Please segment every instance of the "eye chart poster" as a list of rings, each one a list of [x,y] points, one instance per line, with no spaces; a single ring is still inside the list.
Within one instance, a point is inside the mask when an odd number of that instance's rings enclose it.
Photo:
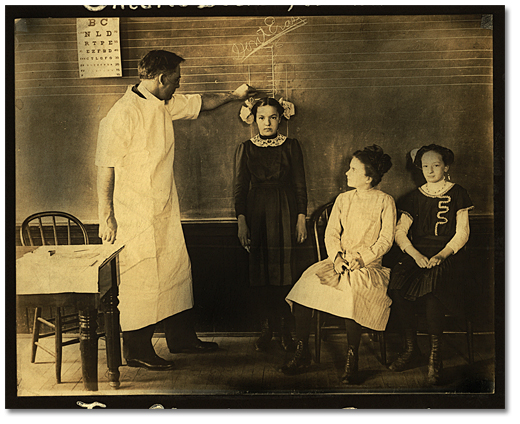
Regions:
[[[91,78],[118,77],[122,76],[120,45],[119,18],[77,18],[77,25],[78,58],[80,78]]]

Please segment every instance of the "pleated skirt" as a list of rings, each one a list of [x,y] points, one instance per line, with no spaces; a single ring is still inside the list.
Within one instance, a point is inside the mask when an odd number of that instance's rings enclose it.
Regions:
[[[340,278],[328,283],[318,275],[330,274],[332,262],[329,258],[311,266],[305,271],[286,297],[286,301],[291,305],[295,302],[312,309],[322,311],[339,317],[352,319],[363,326],[378,331],[385,330],[388,320],[392,301],[387,294],[387,290],[390,276],[390,269],[377,264],[342,274]]]
[[[465,309],[464,290],[469,287],[473,277],[466,251],[461,249],[457,254],[450,256],[439,265],[432,268],[421,268],[416,264],[415,260],[408,255],[403,253],[397,265],[392,269],[389,290],[399,290],[405,299],[413,301],[427,294],[431,293],[440,300],[444,307],[454,314],[461,314]],[[433,256],[445,246],[445,240],[439,240],[439,243],[417,244],[418,250],[429,258]]]

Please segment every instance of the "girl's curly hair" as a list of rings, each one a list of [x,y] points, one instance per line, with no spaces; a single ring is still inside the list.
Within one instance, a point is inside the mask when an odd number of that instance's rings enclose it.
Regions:
[[[376,144],[366,147],[362,150],[358,150],[352,155],[363,163],[365,167],[365,175],[372,178],[371,186],[373,187],[379,184],[383,176],[392,166],[391,157],[387,154],[385,154],[382,148]]]

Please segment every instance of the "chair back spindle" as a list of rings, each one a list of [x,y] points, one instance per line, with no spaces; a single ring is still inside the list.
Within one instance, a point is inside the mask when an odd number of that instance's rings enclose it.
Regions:
[[[318,262],[322,260],[321,247],[319,231],[320,226],[323,226],[323,229],[325,229],[327,225],[333,205],[334,205],[334,200],[323,205],[314,212],[311,217],[311,224],[313,229],[315,246],[317,255]]]
[[[69,213],[57,211],[46,211],[33,214],[25,219],[20,228],[20,241],[23,246],[50,245],[69,244],[89,244],[88,234],[86,229],[82,222],[77,218]],[[64,232],[66,226],[67,232],[66,239]],[[52,235],[50,235],[51,228],[52,226]],[[38,238],[37,233],[39,233],[40,241]],[[32,233],[36,230],[36,234]]]

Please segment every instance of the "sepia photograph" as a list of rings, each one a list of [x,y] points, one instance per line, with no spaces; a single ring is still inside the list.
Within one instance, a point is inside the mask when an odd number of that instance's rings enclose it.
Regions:
[[[80,6],[5,6],[6,69],[6,345],[5,349],[6,409],[505,409],[505,6]]]

